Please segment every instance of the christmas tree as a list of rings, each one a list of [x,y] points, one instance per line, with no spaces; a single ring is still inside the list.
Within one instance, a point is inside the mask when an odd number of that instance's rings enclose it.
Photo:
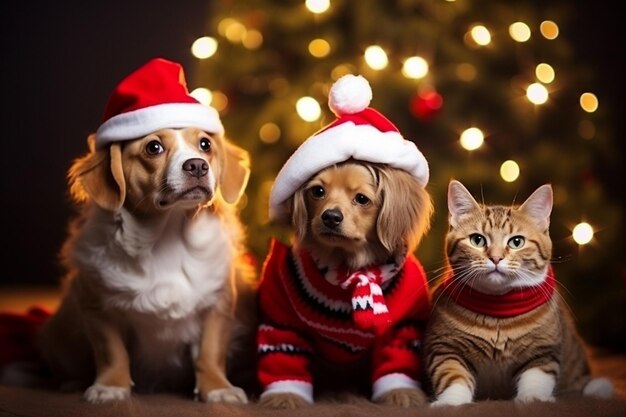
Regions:
[[[291,231],[268,221],[268,196],[276,173],[299,144],[335,117],[326,106],[329,86],[344,73],[363,74],[369,81],[375,94],[371,105],[389,117],[406,138],[413,140],[428,159],[432,176],[428,187],[436,207],[432,228],[417,252],[431,278],[438,276],[444,260],[443,241],[447,226],[446,185],[454,177],[485,202],[505,204],[522,201],[539,185],[551,182],[556,196],[550,232],[554,242],[554,264],[565,297],[575,313],[584,336],[591,342],[624,349],[625,261],[624,218],[618,195],[608,186],[610,176],[623,170],[620,152],[615,152],[607,111],[593,92],[595,74],[576,62],[573,46],[562,33],[572,15],[567,2],[461,0],[455,1],[434,0],[360,1],[335,0],[247,1],[222,0],[214,2],[205,35],[193,43],[192,50],[198,61],[188,81],[196,96],[220,110],[228,137],[251,152],[253,173],[242,205],[242,216],[248,230],[250,250],[261,263],[273,236],[288,241]]]

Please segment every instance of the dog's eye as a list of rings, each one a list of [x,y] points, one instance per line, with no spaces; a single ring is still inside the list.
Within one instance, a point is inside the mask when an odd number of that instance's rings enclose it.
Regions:
[[[309,192],[313,198],[319,199],[324,197],[325,195],[325,189],[321,186],[314,186],[309,189]]]
[[[358,204],[361,205],[367,205],[370,201],[370,199],[366,196],[360,193],[358,193],[355,197],[354,201]]]
[[[211,143],[209,139],[207,138],[201,138],[199,144],[199,149],[205,152],[209,152],[211,149]]]
[[[160,142],[156,140],[152,140],[147,144],[145,149],[148,154],[151,155],[156,155],[161,153],[164,152],[164,148]]]

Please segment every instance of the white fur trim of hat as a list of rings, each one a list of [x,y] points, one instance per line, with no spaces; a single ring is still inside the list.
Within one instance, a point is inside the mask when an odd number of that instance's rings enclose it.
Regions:
[[[348,74],[337,80],[331,88],[329,95],[329,106],[338,118],[304,141],[289,158],[277,175],[270,193],[269,208],[269,219],[286,222],[288,213],[287,202],[294,193],[315,174],[325,168],[352,159],[369,162],[386,164],[406,171],[415,177],[422,186],[426,186],[429,179],[429,168],[426,159],[413,142],[405,140],[393,123],[375,109],[368,107],[372,98],[372,91],[369,83],[363,76]]]

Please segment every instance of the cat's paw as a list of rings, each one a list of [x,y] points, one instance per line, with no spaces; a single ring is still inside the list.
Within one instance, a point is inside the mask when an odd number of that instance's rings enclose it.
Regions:
[[[394,389],[380,395],[375,401],[377,404],[396,406],[408,408],[411,407],[421,406],[427,403],[427,397],[421,389],[417,388],[400,388],[398,389]]]
[[[520,395],[518,394],[515,399],[516,402],[523,403],[529,403],[537,401],[549,402],[553,402],[555,401],[555,397],[553,395],[549,394],[532,394]]]
[[[471,403],[473,399],[473,394],[469,387],[463,384],[458,383],[454,383],[446,388],[442,393],[438,395],[435,401],[430,404],[434,407],[447,406],[456,406],[464,404]]]
[[[587,396],[591,396],[599,398],[606,398],[604,399],[612,398],[614,393],[614,388],[612,383],[609,379],[605,378],[596,378],[589,381],[583,390],[583,395]]]
[[[301,408],[306,407],[310,405],[305,399],[298,395],[291,393],[274,393],[261,396],[258,403],[260,407],[271,409],[290,409],[292,410]]]
[[[94,404],[111,402],[112,401],[118,401],[126,399],[130,396],[130,389],[125,387],[113,386],[109,386],[98,383],[95,383],[86,390],[83,397],[89,402]]]
[[[517,386],[517,394],[515,400],[522,403],[527,403],[535,401],[554,402],[555,398],[553,394],[556,384],[556,380],[554,376],[543,371],[537,368],[532,368],[523,372],[520,376]]]

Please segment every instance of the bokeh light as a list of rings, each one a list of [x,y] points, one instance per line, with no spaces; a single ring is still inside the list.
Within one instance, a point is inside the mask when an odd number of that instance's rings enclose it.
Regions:
[[[205,59],[210,57],[214,55],[217,50],[218,46],[217,40],[213,38],[208,36],[204,36],[197,39],[192,43],[191,50],[193,56],[199,59]]]
[[[263,125],[259,130],[259,137],[261,141],[268,144],[277,142],[280,139],[281,133],[279,126],[274,123],[268,122]]]
[[[548,91],[545,86],[539,83],[534,83],[529,85],[526,92],[526,95],[529,101],[534,104],[539,105],[543,104],[547,101],[549,96]]]
[[[577,244],[582,245],[588,244],[593,238],[594,234],[594,230],[590,224],[585,222],[581,222],[574,227],[572,234],[573,239]]]
[[[373,45],[366,48],[364,56],[366,62],[369,67],[375,70],[381,70],[385,68],[388,64],[388,58],[386,53],[381,47],[377,45]]]
[[[514,160],[508,160],[501,164],[500,170],[500,174],[503,180],[507,182],[512,182],[516,181],[519,177],[520,173],[520,167]]]
[[[475,43],[479,45],[484,46],[488,45],[491,41],[491,35],[489,31],[485,26],[481,25],[476,25],[471,28],[470,33],[471,38]]]
[[[531,31],[528,25],[522,22],[515,22],[509,26],[509,34],[514,41],[521,42],[526,42],[530,39],[531,35]]]
[[[208,89],[200,87],[201,88],[197,88],[190,92],[190,95],[200,102],[201,103],[208,106],[211,105],[212,97],[212,93]]]
[[[580,95],[580,105],[583,110],[589,113],[595,112],[598,108],[599,104],[597,97],[592,93],[587,92]]]
[[[554,69],[549,64],[545,63],[541,63],[536,66],[535,70],[535,74],[538,80],[544,84],[548,84],[554,81],[555,75]]]
[[[478,149],[483,144],[484,140],[484,136],[483,132],[479,129],[475,127],[471,127],[462,132],[460,136],[460,140],[461,146],[465,149],[470,151]]]
[[[405,77],[413,79],[419,79],[424,77],[428,73],[429,69],[428,63],[424,58],[417,56],[413,56],[406,59],[403,65],[402,72]]]
[[[311,55],[317,58],[322,58],[326,56],[330,53],[331,48],[329,43],[323,39],[319,38],[311,41],[308,46],[308,50]]]
[[[305,3],[306,8],[311,12],[316,14],[320,14],[325,12],[326,11],[327,11],[330,6],[330,0],[306,0]]]
[[[296,106],[296,110],[298,114],[304,121],[311,122],[318,120],[321,115],[321,108],[318,102],[314,98],[307,96],[298,99]]]
[[[544,21],[540,24],[540,31],[544,38],[549,39],[547,40],[552,40],[557,38],[559,34],[559,30],[558,26],[555,22],[548,20]]]

